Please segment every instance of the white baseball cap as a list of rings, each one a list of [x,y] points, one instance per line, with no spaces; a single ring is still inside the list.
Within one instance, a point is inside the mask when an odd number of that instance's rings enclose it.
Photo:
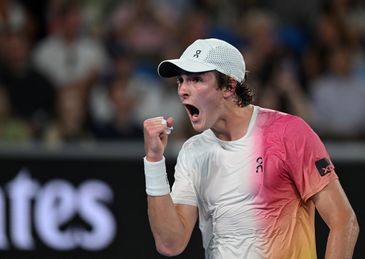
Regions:
[[[158,74],[162,77],[173,77],[178,75],[180,69],[189,72],[196,73],[216,70],[233,78],[239,82],[243,82],[245,75],[245,63],[242,55],[239,50],[230,44],[222,40],[212,38],[208,39],[199,39],[192,43],[183,53],[179,59],[175,59],[165,60],[160,63],[158,67]]]

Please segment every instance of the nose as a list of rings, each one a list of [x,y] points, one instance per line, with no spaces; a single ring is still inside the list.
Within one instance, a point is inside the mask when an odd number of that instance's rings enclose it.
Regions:
[[[189,86],[187,82],[185,81],[183,81],[179,84],[178,89],[178,95],[181,97],[179,98],[185,99],[190,95]]]

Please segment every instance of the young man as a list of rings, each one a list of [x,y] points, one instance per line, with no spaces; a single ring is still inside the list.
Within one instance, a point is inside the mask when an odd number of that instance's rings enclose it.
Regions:
[[[188,243],[198,216],[206,258],[223,259],[246,258],[310,259],[316,257],[314,222],[316,208],[330,229],[325,258],[351,258],[359,231],[356,217],[342,188],[326,150],[319,138],[303,120],[294,116],[252,105],[252,96],[245,84],[245,65],[243,57],[237,49],[226,42],[216,39],[195,40],[178,59],[162,61],[157,70],[161,77],[177,77],[178,93],[195,130],[201,133],[186,141],[179,154],[175,170],[175,180],[171,193],[166,174],[164,152],[168,138],[167,129],[173,125],[173,118],[163,119],[159,117],[149,119],[144,122],[146,191],[148,195],[148,214],[157,249],[161,254],[172,256],[181,253]]]

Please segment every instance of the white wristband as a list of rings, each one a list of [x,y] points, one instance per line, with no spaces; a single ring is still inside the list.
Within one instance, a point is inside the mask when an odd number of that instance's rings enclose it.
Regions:
[[[146,193],[151,196],[162,196],[170,193],[170,186],[168,180],[166,170],[165,160],[164,156],[163,159],[157,162],[149,162],[144,156],[144,167],[146,186]]]

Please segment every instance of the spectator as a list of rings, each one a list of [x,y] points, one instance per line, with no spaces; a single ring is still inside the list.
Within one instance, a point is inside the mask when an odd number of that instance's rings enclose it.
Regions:
[[[105,53],[103,48],[99,41],[82,34],[81,27],[81,14],[82,6],[80,1],[60,0],[62,1],[51,1],[50,6],[54,8],[48,21],[50,30],[50,34],[35,47],[34,53],[34,60],[35,64],[42,72],[46,74],[57,88],[61,88],[69,86],[78,87],[87,100],[90,89],[94,86],[107,62]],[[57,5],[51,3],[61,3]]]
[[[0,66],[0,81],[4,86],[8,92],[13,116],[20,118],[29,123],[31,133],[34,139],[41,139],[44,131],[53,115],[53,105],[55,98],[55,91],[53,86],[45,76],[34,68],[30,61],[30,43],[25,35],[21,32],[11,32],[10,30],[7,34],[2,45],[4,47],[2,59]]]
[[[312,83],[310,87],[315,117],[313,123],[313,125],[323,137],[335,139],[356,139],[360,138],[364,139],[365,135],[365,118],[364,114],[365,108],[365,82],[358,77],[353,72],[353,63],[351,49],[348,45],[341,45],[330,49],[326,64],[328,71]]]
[[[256,91],[256,100],[258,103],[263,88],[267,85],[271,75],[271,72],[277,63],[279,56],[279,45],[276,37],[277,21],[274,15],[264,10],[251,10],[242,17],[240,24],[242,24],[240,33],[242,38],[242,42],[246,45],[242,50],[244,55],[247,66],[251,68],[248,75],[250,78],[250,86]]]
[[[79,88],[73,87],[64,87],[60,89],[57,97],[56,108],[56,114],[55,119],[48,129],[45,135],[45,140],[47,144],[54,145],[58,145],[64,143],[68,143],[79,142],[88,140],[92,140],[92,136],[89,129],[87,111],[83,94]]]
[[[174,40],[178,26],[178,18],[174,14],[176,9],[172,9],[170,4],[165,5],[161,2],[155,1],[138,0],[136,1],[123,1],[115,5],[113,10],[111,11],[110,20],[108,20],[108,37],[109,44],[114,44],[118,45],[134,54],[135,62],[138,70],[143,73],[155,74],[155,64],[159,58],[160,51],[164,48],[165,43]]]
[[[33,40],[35,40],[37,27],[36,23],[31,14],[23,5],[20,1],[12,0],[2,0],[0,3],[0,32],[9,31],[17,32],[22,31],[27,38],[33,43]]]
[[[106,123],[109,123],[112,118],[113,114],[111,105],[110,100],[109,88],[108,84],[115,78],[123,78],[129,82],[133,77],[135,73],[135,65],[136,61],[133,52],[128,51],[115,42],[109,42],[110,45],[107,46],[108,52],[111,59],[110,65],[105,76],[102,81],[95,86],[91,91],[89,108],[90,110],[90,115],[94,125],[98,124],[101,126]]]
[[[23,143],[28,141],[32,138],[27,124],[24,120],[14,117],[16,116],[11,116],[11,107],[9,99],[5,88],[0,87],[0,142],[5,143]]]
[[[260,106],[290,113],[299,116],[308,122],[310,122],[312,117],[312,112],[311,112],[309,99],[306,92],[304,92],[293,68],[295,66],[291,61],[283,59],[285,60],[278,60],[267,85],[261,90],[261,94],[257,102]]]
[[[319,83],[332,76],[326,64],[333,49],[344,44],[350,47],[351,64],[350,78],[365,78],[365,57],[364,41],[365,37],[364,4],[360,1],[334,0],[313,1],[285,6],[276,0],[272,2],[252,1],[248,2],[236,1],[224,3],[220,1],[162,0],[114,1],[50,0],[45,14],[38,16],[47,18],[35,20],[19,0],[0,0],[0,83],[5,90],[10,103],[10,116],[30,123],[32,138],[42,139],[42,133],[54,111],[53,102],[57,91],[67,87],[78,88],[76,97],[87,111],[86,121],[91,118],[94,124],[103,127],[113,119],[115,112],[111,102],[108,87],[102,84],[108,70],[113,78],[125,77],[123,80],[136,103],[133,108],[133,119],[135,124],[141,123],[144,119],[156,115],[162,108],[166,111],[165,116],[173,115],[176,119],[174,132],[169,138],[189,137],[192,133],[191,128],[185,119],[183,110],[175,110],[176,95],[175,90],[164,86],[165,82],[157,78],[155,69],[157,61],[175,56],[179,46],[190,44],[192,39],[213,37],[223,39],[243,48],[249,70],[248,79],[255,91],[257,104],[299,115],[314,125],[320,116],[314,118],[307,100],[310,88],[313,95]],[[39,21],[43,29],[42,38],[36,37]],[[305,17],[306,10],[312,10],[311,17]],[[107,55],[103,43],[112,51]],[[294,54],[286,52],[288,47],[293,48]],[[125,54],[114,52],[121,47]],[[350,79],[350,85],[357,83]],[[327,137],[334,136],[331,132]]]
[[[117,77],[110,80],[109,84],[108,89],[109,98],[112,110],[112,118],[108,123],[104,124],[96,124],[94,127],[94,134],[97,140],[143,140],[143,135],[142,124],[138,123],[134,120],[135,100],[131,94],[128,88],[128,78],[124,77]]]

